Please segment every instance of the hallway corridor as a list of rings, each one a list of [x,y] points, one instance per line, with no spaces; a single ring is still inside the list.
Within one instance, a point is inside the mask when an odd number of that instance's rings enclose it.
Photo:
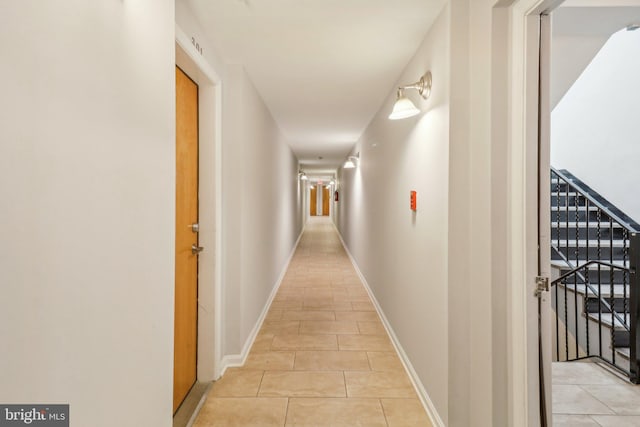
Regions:
[[[411,427],[431,425],[423,408],[365,289],[361,283],[329,218],[316,217],[310,219],[283,281],[243,367],[228,369],[223,377],[213,385],[195,422],[194,427],[217,426],[366,426]]]

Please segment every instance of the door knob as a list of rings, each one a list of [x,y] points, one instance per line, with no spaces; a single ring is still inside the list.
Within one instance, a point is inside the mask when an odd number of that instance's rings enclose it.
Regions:
[[[197,246],[196,244],[192,244],[191,248],[192,254],[198,254],[204,250],[204,247]]]

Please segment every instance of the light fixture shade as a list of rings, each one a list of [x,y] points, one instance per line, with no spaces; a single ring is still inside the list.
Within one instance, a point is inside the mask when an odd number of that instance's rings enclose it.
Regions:
[[[395,103],[392,111],[388,118],[391,120],[395,120],[402,119],[414,116],[420,113],[420,110],[415,106],[413,102],[403,95],[399,97]]]
[[[353,161],[349,158],[344,164],[343,167],[344,169],[348,169],[355,168],[355,165]]]
[[[304,174],[301,176],[301,180],[305,181],[309,179],[308,178],[306,174]]]

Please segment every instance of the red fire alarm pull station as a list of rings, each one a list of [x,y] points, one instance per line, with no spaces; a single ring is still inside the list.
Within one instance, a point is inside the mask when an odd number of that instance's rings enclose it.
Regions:
[[[339,195],[338,191],[335,191],[334,194],[334,199],[337,203],[339,200]]]
[[[417,192],[415,191],[410,191],[410,207],[412,211],[417,211]]]

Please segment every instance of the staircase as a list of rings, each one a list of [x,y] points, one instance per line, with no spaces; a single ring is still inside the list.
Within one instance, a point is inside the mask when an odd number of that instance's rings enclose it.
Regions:
[[[635,269],[640,247],[640,226],[634,221],[566,170],[558,170],[551,168],[551,226],[552,266],[557,275],[552,282],[552,301],[556,314],[554,337],[554,357],[559,361],[596,357],[628,375],[633,382],[640,383],[636,347],[638,318],[630,313],[638,313],[638,288],[635,284]]]

